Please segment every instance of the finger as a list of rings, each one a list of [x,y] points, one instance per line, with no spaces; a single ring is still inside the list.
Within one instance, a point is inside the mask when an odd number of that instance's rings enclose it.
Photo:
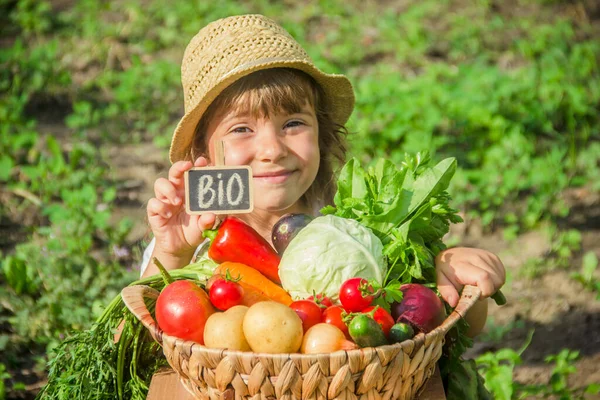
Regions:
[[[148,217],[151,218],[158,216],[166,220],[170,219],[172,217],[173,213],[171,206],[163,202],[156,198],[153,198],[148,201],[147,210]]]
[[[504,265],[498,256],[492,253],[488,253],[491,260],[491,262],[498,274],[500,279],[501,287],[506,281],[506,270]]]
[[[494,275],[490,274],[489,272],[481,269],[475,277],[477,282],[477,286],[481,291],[481,298],[485,298],[489,297],[497,291],[496,286],[492,278]]]
[[[505,273],[504,268],[499,258],[492,253],[486,251],[485,254],[478,258],[474,259],[472,263],[474,267],[487,271],[492,282],[494,287],[494,293],[503,286],[505,279]]]
[[[491,273],[490,276],[491,279],[493,284],[493,292],[492,294],[496,293],[504,284],[504,280],[501,275],[494,271],[494,273]]]
[[[194,163],[194,167],[204,167],[208,165],[209,163],[207,159],[205,157],[201,156],[202,157],[197,158],[195,162]]]
[[[488,270],[489,267],[482,267],[469,263],[463,263],[460,269],[453,269],[454,278],[450,273],[449,278],[466,285],[473,285],[478,287],[481,292],[482,298],[488,297],[494,293],[495,293],[496,289],[493,279],[494,273]]]
[[[469,261],[473,264],[477,266],[484,267],[489,270],[493,271],[498,277],[500,282],[504,283],[505,277],[505,270],[504,266],[498,256],[491,252],[484,250],[478,249],[475,257],[471,257]]]
[[[438,270],[437,281],[437,286],[440,293],[443,299],[452,307],[456,307],[459,299],[459,295],[454,283],[445,275],[443,271]]]
[[[216,215],[212,213],[205,213],[207,214],[202,214],[198,220],[198,227],[203,231],[208,229],[212,229],[215,224],[216,220]]]
[[[188,161],[179,161],[174,163],[169,170],[168,177],[169,181],[170,181],[176,186],[183,186],[183,181],[184,173],[189,170],[193,166],[192,162]]]
[[[180,205],[182,202],[179,192],[172,182],[164,178],[160,178],[155,181],[154,188],[156,198],[164,202],[168,202],[174,205]]]

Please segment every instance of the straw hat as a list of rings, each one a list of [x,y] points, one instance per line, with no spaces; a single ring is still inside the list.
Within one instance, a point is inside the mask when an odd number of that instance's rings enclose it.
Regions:
[[[285,30],[272,20],[260,15],[242,15],[229,17],[212,22],[202,29],[194,36],[184,52],[181,69],[184,96],[185,114],[176,128],[172,140],[170,151],[170,159],[172,163],[185,159],[192,144],[195,129],[206,109],[224,89],[239,79],[255,71],[280,67],[298,69],[310,75],[322,87],[334,121],[339,124],[345,124],[353,110],[354,102],[354,93],[350,82],[344,75],[325,74],[316,67],[306,52]]]

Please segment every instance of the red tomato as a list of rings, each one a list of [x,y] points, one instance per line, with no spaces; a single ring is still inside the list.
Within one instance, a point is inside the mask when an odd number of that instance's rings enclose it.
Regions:
[[[344,308],[349,312],[361,312],[372,304],[374,291],[373,289],[366,279],[360,278],[350,278],[341,285],[339,298]]]
[[[322,293],[320,293],[315,296],[311,296],[307,299],[313,301],[317,304],[323,308],[326,308],[332,306],[333,304],[332,300],[328,297],[326,296]]]
[[[291,303],[289,307],[293,309],[298,315],[301,319],[303,324],[303,331],[305,332],[311,327],[321,322],[321,317],[322,311],[320,307],[313,301],[307,300],[298,300]]]
[[[373,319],[378,323],[379,323],[383,330],[387,338],[390,330],[395,323],[393,318],[383,307],[379,307],[373,314]],[[377,306],[371,306],[362,311],[365,313],[369,313]]]
[[[190,340],[204,345],[203,335],[205,323],[209,316],[213,314],[215,310],[210,301],[208,296],[204,290],[193,282],[186,280],[178,280],[166,286],[162,291],[157,299],[155,312],[157,321],[159,326],[166,334],[186,340]]]
[[[321,321],[335,326],[339,328],[343,332],[347,339],[351,340],[348,330],[347,326],[342,319],[342,313],[346,312],[342,307],[333,305],[329,307],[324,310],[322,314]]]
[[[209,297],[212,304],[218,309],[224,311],[234,306],[242,304],[243,290],[241,286],[236,282],[221,278],[212,282],[209,291]]]

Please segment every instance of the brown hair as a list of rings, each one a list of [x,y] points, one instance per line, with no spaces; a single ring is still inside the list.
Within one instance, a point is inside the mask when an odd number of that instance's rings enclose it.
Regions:
[[[331,110],[325,99],[322,89],[310,76],[298,70],[286,68],[275,68],[255,72],[237,81],[222,92],[209,106],[196,128],[189,156],[193,160],[202,155],[207,156],[207,142],[205,133],[210,120],[226,107],[238,111],[248,111],[253,117],[264,118],[282,112],[292,114],[300,111],[307,102],[315,109],[319,131],[320,166],[314,182],[302,198],[309,206],[332,204],[335,188],[334,170],[337,163],[344,164],[347,147],[345,138],[348,132],[344,126],[335,123],[331,117]]]

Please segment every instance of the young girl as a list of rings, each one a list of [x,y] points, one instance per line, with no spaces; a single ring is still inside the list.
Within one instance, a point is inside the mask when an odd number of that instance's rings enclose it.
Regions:
[[[204,28],[192,39],[185,52],[182,64],[182,80],[186,113],[175,130],[170,151],[171,166],[167,178],[160,178],[154,183],[155,197],[148,201],[147,212],[154,239],[146,251],[142,268],[143,276],[157,274],[157,268],[147,261],[156,256],[167,269],[181,268],[191,262],[204,240],[202,234],[205,229],[211,229],[217,222],[214,214],[190,215],[185,212],[183,173],[191,168],[212,165],[215,159],[215,143],[222,140],[226,165],[248,165],[253,169],[254,209],[253,213],[237,215],[270,242],[272,225],[283,215],[290,212],[316,215],[321,207],[331,203],[335,188],[334,167],[345,160],[345,125],[354,107],[354,96],[351,84],[345,76],[326,74],[317,69],[301,46],[282,28],[273,21],[260,15],[242,15],[215,21]],[[468,248],[453,248],[442,252],[436,259],[439,292],[451,306],[456,306],[459,297],[458,292],[465,284],[478,285],[484,298],[493,294],[503,285],[505,278],[504,268],[498,257],[486,251]],[[474,334],[482,328],[487,314],[487,303],[483,301],[473,308],[468,321]]]

